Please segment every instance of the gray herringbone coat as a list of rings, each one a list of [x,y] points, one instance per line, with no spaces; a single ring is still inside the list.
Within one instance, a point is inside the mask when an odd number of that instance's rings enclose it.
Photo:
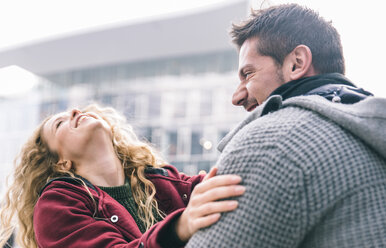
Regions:
[[[222,141],[219,146],[222,154],[218,162],[219,174],[238,174],[242,176],[243,182],[247,189],[245,195],[239,198],[239,207],[235,211],[223,214],[219,222],[209,228],[200,231],[192,237],[187,247],[230,247],[254,248],[263,247],[340,247],[386,247],[386,99],[370,97],[364,101],[351,105],[332,103],[319,96],[295,97],[282,103],[280,96],[273,96],[257,109]],[[275,109],[274,112],[261,116],[267,109]]]

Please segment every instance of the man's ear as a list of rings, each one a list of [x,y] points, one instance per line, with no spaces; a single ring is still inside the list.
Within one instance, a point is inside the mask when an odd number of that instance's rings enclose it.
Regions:
[[[309,47],[305,45],[299,45],[294,48],[292,52],[288,54],[284,61],[283,66],[285,66],[285,73],[287,77],[288,81],[296,80],[305,77],[316,75],[316,73],[312,64],[312,53]]]
[[[57,164],[59,170],[68,171],[70,171],[72,168],[72,162],[69,160],[60,160]]]

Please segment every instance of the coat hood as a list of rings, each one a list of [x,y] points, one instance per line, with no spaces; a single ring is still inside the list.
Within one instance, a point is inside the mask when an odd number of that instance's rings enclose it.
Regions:
[[[218,146],[219,151],[223,151],[224,148],[237,132],[249,123],[258,118],[270,112],[276,111],[280,109],[292,106],[299,107],[313,111],[329,119],[342,127],[364,141],[368,145],[378,152],[382,157],[386,159],[386,98],[368,97],[364,100],[358,102],[354,104],[344,104],[331,102],[320,96],[315,95],[294,97],[282,102],[282,97],[278,95],[273,95],[265,101],[262,105],[257,108],[242,122],[238,126],[225,136]]]

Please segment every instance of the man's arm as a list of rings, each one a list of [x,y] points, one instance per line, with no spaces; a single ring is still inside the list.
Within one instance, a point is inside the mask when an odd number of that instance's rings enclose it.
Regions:
[[[193,236],[186,247],[268,247],[296,247],[302,240],[305,234],[307,226],[307,203],[303,179],[303,172],[293,159],[286,156],[288,151],[284,147],[280,147],[280,139],[284,139],[286,135],[269,139],[259,139],[255,142],[241,134],[234,138],[231,144],[227,147],[219,161],[219,169],[218,174],[239,174],[243,179],[242,184],[247,187],[244,195],[238,198],[239,206],[235,211],[223,214],[219,222],[208,228],[200,231]],[[267,130],[259,130],[263,133]],[[260,137],[257,133],[255,137]],[[248,132],[248,128],[244,133]]]
[[[246,151],[233,151],[222,158],[220,162],[219,174],[239,174],[243,179],[243,185],[247,187],[245,194],[238,198],[239,206],[235,211],[223,214],[219,222],[207,229],[200,231],[192,238],[187,247],[294,247],[300,243],[304,235],[307,223],[307,213],[302,171],[290,161],[285,159],[284,153],[277,148],[269,147],[260,147],[257,155],[251,156],[256,150],[252,147]]]

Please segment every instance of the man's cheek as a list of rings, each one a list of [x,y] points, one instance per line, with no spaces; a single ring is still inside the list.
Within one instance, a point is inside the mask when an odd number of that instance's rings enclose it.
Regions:
[[[248,92],[249,98],[253,98],[257,100],[258,92],[258,88],[256,84],[252,81],[251,81],[247,83],[246,88]]]

